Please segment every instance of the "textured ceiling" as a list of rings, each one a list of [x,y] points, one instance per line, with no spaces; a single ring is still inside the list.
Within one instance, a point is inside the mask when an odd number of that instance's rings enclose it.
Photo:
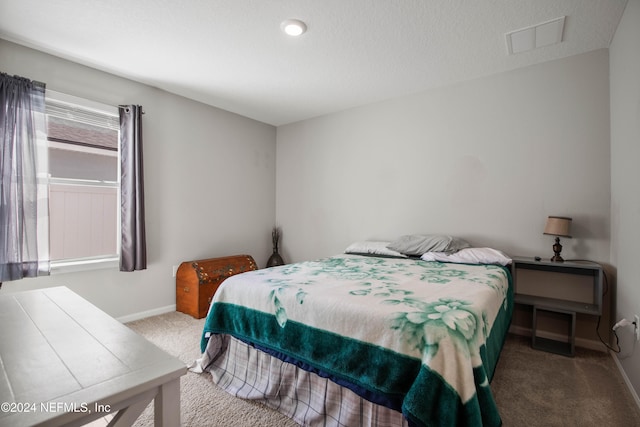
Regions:
[[[402,95],[577,54],[609,46],[627,0],[201,0],[58,0],[0,0],[0,37],[21,44],[274,125],[281,125]],[[554,19],[565,15],[564,42],[514,55],[507,55],[504,33]],[[292,38],[281,33],[280,22],[288,18],[297,18],[306,22],[308,30],[302,37]]]

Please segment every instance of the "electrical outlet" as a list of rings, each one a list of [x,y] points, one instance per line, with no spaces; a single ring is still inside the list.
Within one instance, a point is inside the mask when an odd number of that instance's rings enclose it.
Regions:
[[[637,315],[635,315],[634,318],[635,323],[634,327],[636,339],[636,341],[640,341],[640,317]]]

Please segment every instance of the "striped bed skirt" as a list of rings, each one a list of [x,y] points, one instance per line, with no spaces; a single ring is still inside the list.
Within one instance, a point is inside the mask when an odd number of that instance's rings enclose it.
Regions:
[[[209,339],[217,341],[215,346],[210,342],[203,356],[197,363],[211,374],[215,383],[230,394],[239,398],[258,401],[292,419],[300,425],[309,426],[350,426],[408,427],[408,422],[400,412],[371,402],[361,397],[352,391],[314,373],[302,369],[290,363],[285,362],[228,335],[214,335]]]

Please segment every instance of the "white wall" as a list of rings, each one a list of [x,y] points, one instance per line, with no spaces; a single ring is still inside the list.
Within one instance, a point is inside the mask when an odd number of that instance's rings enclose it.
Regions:
[[[617,269],[617,302],[616,319],[632,319],[633,314],[640,315],[640,281],[637,270],[640,238],[640,168],[638,167],[640,159],[640,52],[638,48],[640,40],[640,0],[629,0],[610,48],[611,100],[611,240],[611,262]],[[618,330],[623,351],[618,357],[622,366],[636,393],[640,395],[640,343],[635,342],[631,328]]]
[[[283,254],[290,262],[341,253],[350,242],[363,239],[392,239],[406,233],[448,233],[467,238],[475,245],[496,247],[512,255],[552,256],[553,238],[542,234],[547,215],[573,216],[573,239],[563,239],[565,258],[586,258],[605,263],[609,261],[610,230],[609,93],[608,51],[604,49],[568,58],[358,108],[281,127],[277,130],[277,220],[283,231]]]
[[[114,269],[64,274],[4,283],[0,292],[9,292],[49,286],[66,285],[111,315],[117,317],[130,316],[136,313],[159,309],[175,304],[175,280],[172,276],[172,267],[183,261],[243,253],[251,254],[260,266],[264,266],[271,252],[271,229],[275,222],[275,167],[276,131],[274,127],[174,95],[154,88],[86,67],[5,41],[0,39],[0,71],[19,75],[46,83],[48,89],[112,105],[125,104],[141,104],[146,113],[143,117],[144,158],[148,268],[141,272],[122,273]]]
[[[604,49],[593,52],[337,113],[277,128],[277,220],[283,231],[282,254],[289,262],[310,259],[341,253],[352,241],[368,239],[390,240],[407,233],[445,233],[464,237],[474,245],[496,247],[511,255],[551,257],[553,238],[542,234],[547,215],[560,215],[573,217],[572,239],[562,239],[564,258],[591,259],[605,264],[609,263],[610,229],[610,149],[608,51]],[[601,349],[595,316],[578,315],[576,328],[577,344]],[[513,331],[527,334],[533,324],[531,307],[517,305],[513,322]],[[607,295],[599,332],[607,340],[610,305]],[[540,333],[566,335],[560,324]]]

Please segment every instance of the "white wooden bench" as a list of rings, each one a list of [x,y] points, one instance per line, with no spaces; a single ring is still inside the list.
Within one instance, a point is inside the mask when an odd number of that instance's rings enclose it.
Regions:
[[[115,413],[109,426],[130,426],[154,399],[155,426],[180,426],[180,377],[186,373],[185,364],[157,347],[65,287],[57,287],[16,293],[0,294],[0,426],[80,426],[111,413]]]

